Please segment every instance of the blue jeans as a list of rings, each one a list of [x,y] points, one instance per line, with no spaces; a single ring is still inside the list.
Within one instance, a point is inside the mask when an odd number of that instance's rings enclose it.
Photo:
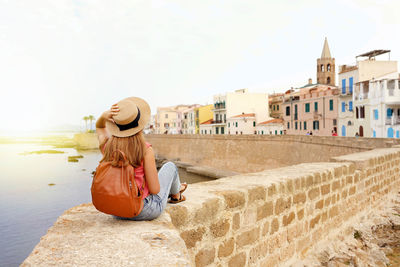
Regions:
[[[160,192],[157,194],[151,194],[144,199],[144,204],[143,208],[141,212],[138,216],[130,218],[125,218],[114,216],[119,219],[132,220],[138,221],[147,220],[152,220],[160,216],[166,206],[169,195],[179,193],[180,187],[181,185],[178,170],[175,164],[170,161],[162,166],[158,173],[158,177],[160,185]]]

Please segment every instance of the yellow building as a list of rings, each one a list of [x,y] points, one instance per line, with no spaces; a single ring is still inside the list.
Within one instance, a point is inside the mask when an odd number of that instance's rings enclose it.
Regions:
[[[211,104],[209,105],[203,106],[195,108],[195,133],[198,134],[199,134],[200,130],[200,124],[205,122],[211,119],[212,121],[213,117],[213,111],[212,113],[213,105]]]

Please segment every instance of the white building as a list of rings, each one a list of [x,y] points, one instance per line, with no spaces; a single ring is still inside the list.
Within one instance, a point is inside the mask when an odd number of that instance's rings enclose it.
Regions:
[[[256,122],[254,113],[246,114],[242,114],[231,117],[227,119],[228,127],[228,134],[255,134]],[[218,127],[217,130],[218,132]]]
[[[371,112],[369,96],[369,86],[370,80],[392,73],[397,72],[397,61],[385,60],[376,60],[376,56],[390,53],[390,50],[374,50],[360,55],[356,57],[357,61],[355,65],[344,65],[340,67],[339,76],[339,86],[342,95],[339,97],[338,134],[341,136],[354,136],[357,134],[360,136],[373,137],[373,132],[371,126]],[[359,58],[368,58],[364,60],[359,60]]]
[[[264,121],[269,118],[268,97],[267,93],[249,93],[247,89],[241,89],[221,95],[215,95],[213,98],[214,107],[213,111],[214,115],[212,126],[212,134],[236,134],[236,132],[228,123],[227,118],[231,118],[233,120],[238,120],[233,117],[244,114],[254,114],[255,123]],[[242,129],[242,133],[252,132],[254,135],[255,126],[248,124],[250,128],[246,130]],[[239,135],[241,131],[237,131]]]
[[[379,78],[369,81],[369,90],[368,97],[370,101],[370,124],[372,135],[373,137],[390,138],[400,138],[400,79],[399,73],[395,72]]]
[[[283,119],[279,119],[273,118],[275,119],[268,120],[260,123],[256,125],[256,131],[258,135],[282,135],[284,131]]]
[[[212,131],[213,127],[212,126],[212,122],[213,120],[211,119],[202,123],[200,123],[199,130],[200,134],[204,135],[205,134],[213,134]]]

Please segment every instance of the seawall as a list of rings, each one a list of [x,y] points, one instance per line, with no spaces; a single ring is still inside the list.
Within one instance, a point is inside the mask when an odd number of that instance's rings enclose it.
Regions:
[[[332,157],[379,148],[389,147],[396,144],[400,144],[400,139],[368,138],[330,137],[286,135],[278,136],[244,135],[145,135],[146,140],[152,144],[156,154],[171,159],[176,159],[196,165],[203,165],[221,169],[243,173],[256,172],[274,168],[288,166],[308,162],[325,162],[330,161]]]
[[[43,238],[23,264],[23,266],[35,265],[93,265],[104,266],[108,265],[163,266],[271,266],[286,265],[304,258],[321,243],[334,238],[341,232],[352,234],[350,225],[356,222],[365,213],[380,207],[388,195],[400,188],[400,147],[381,148],[330,158],[328,162],[301,163],[301,164],[219,179],[215,181],[190,185],[185,193],[187,201],[174,205],[168,205],[167,212],[159,219],[149,222],[119,221],[98,212],[89,204],[76,207],[64,213]]]

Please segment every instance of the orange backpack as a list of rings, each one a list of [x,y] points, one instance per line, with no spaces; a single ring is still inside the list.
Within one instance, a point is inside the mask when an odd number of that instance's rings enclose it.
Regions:
[[[141,189],[138,188],[135,179],[135,174],[134,167],[130,165],[124,153],[119,150],[117,150],[112,153],[112,157],[116,153],[120,153],[124,159],[119,162],[118,166],[112,166],[111,162],[101,162],[96,169],[91,188],[92,202],[96,209],[104,213],[127,218],[137,216],[141,211],[143,207],[143,202],[142,198],[144,186],[144,181]]]

